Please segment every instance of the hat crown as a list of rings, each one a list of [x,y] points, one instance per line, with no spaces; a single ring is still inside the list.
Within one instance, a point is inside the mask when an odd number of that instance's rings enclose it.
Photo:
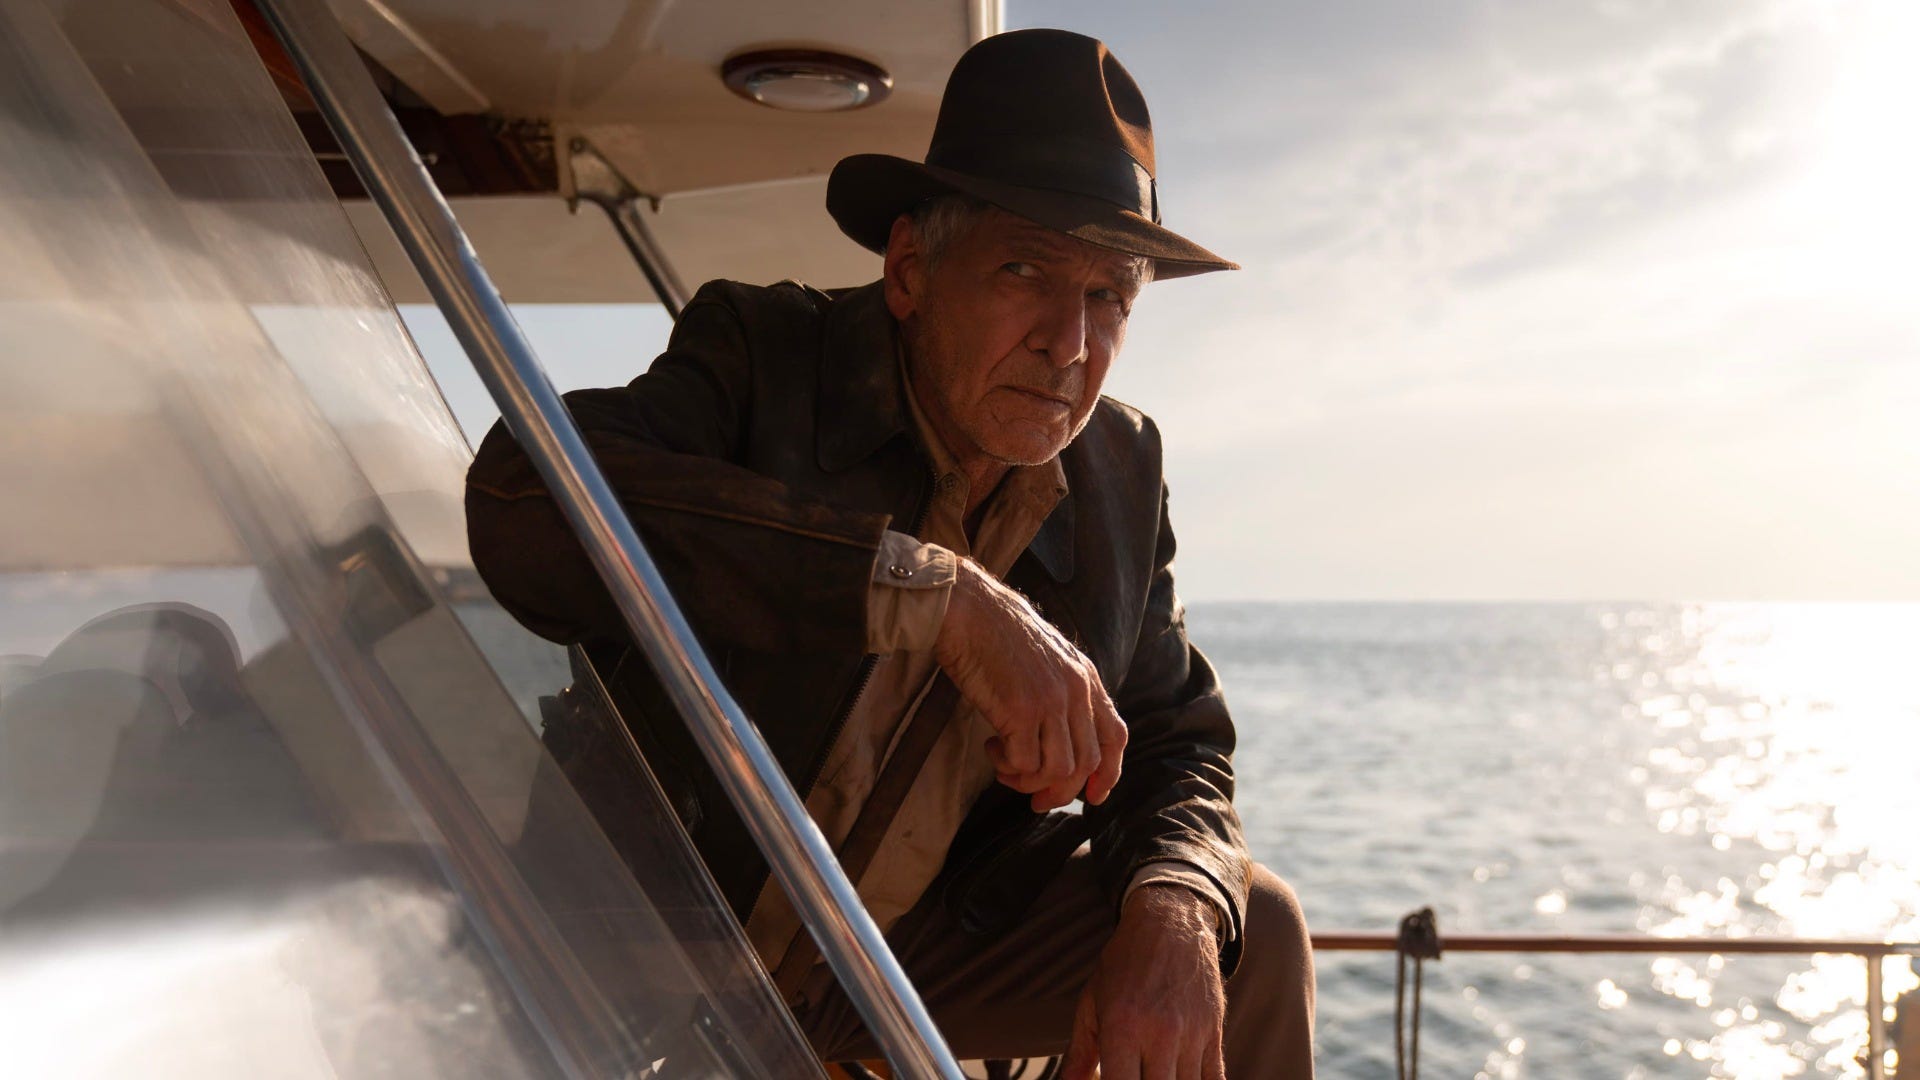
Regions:
[[[1162,226],[1150,118],[1141,88],[1102,42],[1080,34],[1054,29],[1030,29],[995,35],[976,44],[960,58],[948,80],[924,162],[875,153],[851,155],[837,163],[827,185],[826,206],[845,234],[870,251],[884,252],[902,217],[927,200],[950,194],[974,199],[1091,245],[1153,260],[1156,280],[1235,268],[1234,264]]]
[[[1150,115],[1140,87],[1104,43],[1081,34],[1055,29],[1026,29],[985,38],[962,55],[948,79],[926,160],[928,164],[967,169],[992,166],[981,159],[985,147],[1053,147],[1078,153],[1125,154],[1151,177],[1155,167]]]

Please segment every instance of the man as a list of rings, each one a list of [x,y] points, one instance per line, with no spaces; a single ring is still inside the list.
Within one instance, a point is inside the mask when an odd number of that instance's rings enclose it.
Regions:
[[[1285,885],[1248,859],[1231,799],[1233,730],[1212,669],[1184,638],[1156,431],[1143,414],[1098,395],[1139,294],[1149,280],[1235,267],[1159,225],[1149,115],[1136,84],[1099,41],[1038,29],[993,37],[969,50],[951,75],[926,163],[862,154],[835,167],[826,201],[844,232],[885,257],[882,281],[832,297],[788,283],[765,289],[714,281],[682,313],[666,353],[627,388],[569,394],[570,407],[730,688],[764,733],[960,1057],[1067,1055],[1067,1075],[1110,1079],[1311,1076],[1312,970],[1298,907]],[[503,604],[543,635],[590,644],[617,687],[625,717],[758,952],[819,1050],[837,1060],[876,1050],[650,676],[626,646],[621,621],[523,454],[497,426],[472,467],[468,502],[474,559]],[[556,756],[608,822],[617,796],[612,751],[548,731]],[[1054,813],[1081,796],[1084,813]]]

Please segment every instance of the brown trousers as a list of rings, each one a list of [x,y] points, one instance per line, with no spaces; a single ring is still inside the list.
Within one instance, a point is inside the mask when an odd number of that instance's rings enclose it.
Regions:
[[[1078,998],[1114,926],[1114,912],[1095,886],[1090,857],[1073,857],[1020,923],[996,940],[964,934],[933,892],[896,924],[888,939],[954,1053],[961,1059],[1046,1057],[1066,1052]],[[1264,866],[1254,866],[1241,963],[1227,985],[1224,1055],[1228,1080],[1310,1080],[1314,1072],[1311,1045],[1315,987],[1311,950],[1303,915],[1291,889]],[[821,965],[807,978],[796,1012],[804,1032],[824,1060],[878,1059],[881,1052],[829,972]]]

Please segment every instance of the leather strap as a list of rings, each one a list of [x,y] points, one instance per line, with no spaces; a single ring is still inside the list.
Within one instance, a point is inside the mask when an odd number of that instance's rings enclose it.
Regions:
[[[934,746],[958,710],[960,696],[956,686],[944,673],[937,674],[910,717],[838,853],[841,865],[856,887],[871,863]],[[798,935],[772,977],[783,998],[791,1002],[820,953],[810,931]]]

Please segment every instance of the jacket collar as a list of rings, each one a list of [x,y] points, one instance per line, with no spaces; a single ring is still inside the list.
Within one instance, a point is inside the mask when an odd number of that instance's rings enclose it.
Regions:
[[[1073,492],[1070,485],[1029,544],[1028,549],[1055,582],[1063,584],[1071,581],[1075,572]]]
[[[842,294],[829,311],[824,332],[820,414],[817,429],[817,461],[826,472],[840,472],[865,459],[894,437],[909,432],[910,418],[903,401],[896,355],[897,325],[885,305],[881,281]]]
[[[883,282],[875,282],[840,295],[829,311],[824,329],[822,379],[816,449],[818,464],[828,472],[842,472],[872,455],[893,438],[910,434],[914,422],[907,402],[898,359],[897,324],[884,304]],[[1070,582],[1075,570],[1073,495],[1070,486],[1027,547],[1056,583]],[[1064,467],[1072,446],[1060,455]]]

